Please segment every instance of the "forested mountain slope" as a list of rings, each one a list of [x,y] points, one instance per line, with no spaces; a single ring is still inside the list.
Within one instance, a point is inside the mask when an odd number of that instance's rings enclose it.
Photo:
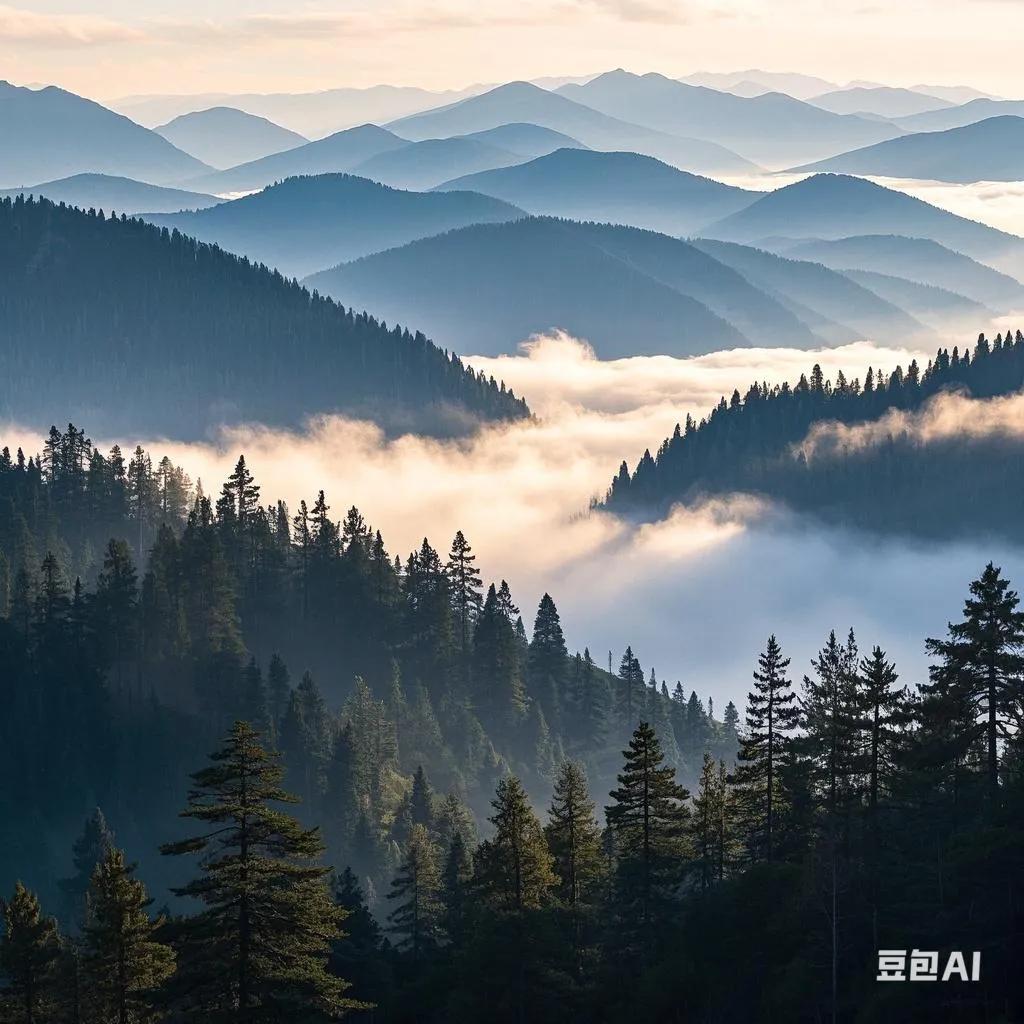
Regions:
[[[824,520],[889,533],[942,538],[985,535],[1021,541],[1024,531],[1017,511],[1024,500],[1024,439],[1016,426],[1016,395],[1024,384],[1024,334],[979,339],[973,352],[941,349],[924,369],[914,361],[906,368],[870,369],[863,382],[839,374],[834,382],[825,380],[818,366],[793,387],[753,383],[743,396],[736,390],[698,423],[691,418],[660,446],[655,457],[647,450],[632,473],[624,462],[607,493],[607,507],[644,518],[662,516],[674,502],[694,502],[706,496],[741,492],[758,494]],[[1005,399],[1010,405],[989,407],[970,399]]]
[[[515,418],[526,414],[525,405],[436,348],[423,335],[388,329],[366,314],[349,311],[271,272],[212,247],[136,220],[110,219],[41,201],[0,201],[0,332],[6,340],[0,354],[0,417],[32,424],[85,413],[102,432],[134,430],[195,437],[224,422],[252,421],[297,425],[312,413],[338,411],[368,416],[396,429],[415,426],[444,431],[478,418]]]

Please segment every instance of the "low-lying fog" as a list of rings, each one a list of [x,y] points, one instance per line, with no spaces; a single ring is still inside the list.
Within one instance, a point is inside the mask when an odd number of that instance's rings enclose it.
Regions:
[[[323,487],[336,519],[355,503],[374,527],[381,529],[390,551],[405,555],[426,536],[445,552],[460,527],[476,550],[486,578],[508,578],[529,629],[540,594],[549,590],[560,609],[571,648],[588,647],[601,664],[631,643],[646,670],[714,697],[716,709],[744,698],[756,656],[769,632],[776,631],[800,677],[830,628],[855,628],[863,648],[879,642],[894,656],[906,682],[918,680],[924,671],[923,640],[957,615],[968,584],[991,557],[1024,587],[1024,557],[1016,551],[966,544],[913,545],[810,527],[745,496],[681,511],[662,523],[637,527],[605,513],[587,511],[591,497],[602,494],[623,458],[633,465],[646,446],[654,449],[688,413],[700,417],[723,395],[757,380],[794,380],[818,361],[827,375],[863,376],[868,366],[890,370],[926,353],[882,349],[866,342],[821,352],[779,349],[737,350],[684,360],[656,357],[600,362],[583,344],[562,336],[535,341],[515,357],[468,360],[526,395],[537,418],[529,423],[486,429],[470,440],[444,443],[412,436],[387,441],[373,425],[336,417],[318,419],[300,434],[254,427],[226,429],[215,444],[142,441],[156,458],[166,453],[214,493],[243,451],[268,501],[283,496],[291,507]],[[3,430],[2,443],[21,443],[30,454],[40,448],[41,431]]]

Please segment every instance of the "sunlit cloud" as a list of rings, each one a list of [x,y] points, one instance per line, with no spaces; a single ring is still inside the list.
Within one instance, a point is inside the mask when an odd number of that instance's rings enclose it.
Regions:
[[[103,17],[91,15],[45,13],[0,5],[0,40],[13,43],[61,48],[90,46],[109,43],[133,41],[142,38],[143,33],[132,26]]]

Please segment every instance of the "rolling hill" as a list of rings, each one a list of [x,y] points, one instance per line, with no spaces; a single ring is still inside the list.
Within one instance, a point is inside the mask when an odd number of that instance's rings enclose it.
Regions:
[[[469,137],[454,137],[417,142],[379,154],[353,167],[351,173],[397,188],[425,191],[452,178],[522,162],[523,158],[508,150],[493,144]]]
[[[526,159],[534,159],[565,148],[583,149],[587,148],[577,140],[563,133],[537,125],[526,123],[510,123],[501,125],[495,128],[471,133],[461,137],[493,145],[513,153]]]
[[[305,144],[309,140],[266,119],[229,107],[220,106],[181,115],[154,129],[156,133],[212,167],[220,169],[231,167]]]
[[[637,75],[619,70],[601,76],[583,85],[563,87],[558,94],[617,118],[625,118],[662,132],[714,141],[758,164],[779,167],[832,155],[838,151],[902,135],[902,129],[882,121],[832,113],[778,92],[752,97],[743,97],[698,86],[690,85],[656,74]]]
[[[345,172],[377,155],[407,146],[407,141],[382,128],[372,125],[365,125],[336,133],[322,139],[189,181],[189,186],[217,193],[243,192],[260,189],[272,183],[296,176]]]
[[[298,427],[316,413],[340,412],[374,418],[391,429],[464,430],[479,418],[508,419],[527,415],[525,406],[444,354],[423,337],[387,329],[365,314],[357,315],[266,270],[248,265],[227,253],[136,220],[114,221],[43,201],[0,200],[0,332],[6,341],[0,351],[0,418],[37,426],[73,419],[109,436],[161,433],[182,438],[202,437],[222,423],[255,422]]]
[[[768,293],[789,308],[813,330],[833,344],[840,344],[863,338],[905,342],[909,337],[931,338],[928,329],[902,309],[841,274],[819,264],[783,258],[760,249],[708,239],[695,239],[693,245],[742,274],[756,287]]]
[[[982,304],[1003,312],[1024,308],[1024,285],[1015,279],[931,240],[890,235],[862,235],[827,241],[811,240],[788,244],[781,252],[794,258],[818,262],[839,270],[848,268],[894,275],[962,294]]]
[[[969,331],[990,321],[995,313],[976,301],[958,293],[899,277],[866,270],[842,269],[843,276],[866,288],[882,299],[905,311],[934,331]]]
[[[942,109],[954,106],[951,102],[935,96],[930,96],[914,90],[881,86],[855,86],[828,92],[809,98],[808,102],[815,106],[840,114],[854,114],[869,113],[885,118],[904,117],[928,111]]]
[[[525,82],[514,82],[451,105],[393,122],[387,126],[403,137],[417,140],[475,133],[509,123],[524,122],[539,125],[568,135],[593,149],[630,151],[649,155],[698,173],[747,173],[757,169],[752,163],[714,142],[677,137],[604,114],[554,92],[550,92]]]
[[[741,211],[711,225],[703,233],[706,237],[746,243],[772,238],[790,238],[797,240],[812,238],[832,239],[864,234],[893,234],[929,239],[1011,274],[1019,273],[1024,264],[1024,239],[942,210],[921,200],[856,177],[832,174],[817,174],[767,194]]]
[[[539,217],[501,225],[475,226],[379,254],[312,276],[306,283],[345,302],[374,309],[390,321],[423,323],[437,340],[462,352],[492,354],[515,351],[517,344],[534,333],[560,328],[590,341],[602,359],[644,354],[690,355],[738,345],[821,345],[823,340],[780,303],[749,283],[742,275],[681,240],[633,228]]]
[[[207,208],[222,202],[215,196],[152,185],[130,179],[108,175],[83,173],[66,178],[17,189],[0,190],[0,196],[33,195],[85,209],[93,208],[111,212],[130,214],[147,213],[166,213]]]
[[[33,183],[56,180],[83,173],[119,175],[160,184],[175,184],[208,170],[204,163],[181,151],[159,135],[94,102],[52,86],[39,89],[20,88],[0,80],[0,187],[15,188]]]
[[[794,169],[798,171],[831,171],[852,174],[924,179],[961,183],[980,181],[1015,181],[1024,179],[1024,117],[1005,115],[943,131],[917,133],[837,155],[816,163]]]
[[[260,192],[203,211],[154,217],[149,220],[278,269],[285,275],[301,277],[330,266],[469,224],[506,221],[523,216],[522,211],[497,199],[467,192],[421,193],[396,190],[362,178],[341,174],[289,178]]]
[[[653,158],[632,153],[563,149],[533,161],[449,181],[438,188],[477,191],[514,204],[533,214],[622,223],[677,235],[694,233],[711,222],[747,206],[760,195],[679,170]]]
[[[1024,116],[1024,100],[1003,100],[985,97],[980,97],[957,106],[912,115],[899,120],[899,124],[908,131],[915,132],[942,131],[967,125],[991,118],[1002,116]]]

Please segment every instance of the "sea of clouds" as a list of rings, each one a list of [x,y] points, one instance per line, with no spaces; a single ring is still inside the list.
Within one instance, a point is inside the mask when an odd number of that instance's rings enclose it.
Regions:
[[[770,633],[777,632],[799,677],[831,629],[855,628],[864,648],[879,642],[895,657],[907,682],[924,675],[923,641],[957,615],[969,583],[991,557],[1024,584],[1024,558],[1018,551],[968,543],[918,545],[810,526],[750,496],[739,495],[693,508],[678,508],[664,521],[639,525],[589,507],[602,494],[624,458],[632,467],[645,448],[654,449],[688,413],[698,418],[737,386],[742,392],[751,381],[792,381],[818,361],[828,377],[842,369],[849,378],[927,358],[927,353],[878,347],[866,341],[831,350],[741,349],[688,359],[650,356],[600,362],[583,342],[557,335],[532,340],[515,356],[468,359],[474,366],[502,379],[531,402],[532,421],[484,428],[473,437],[444,441],[414,436],[387,438],[374,424],[335,416],[316,418],[301,432],[238,425],[201,444],[141,439],[154,458],[167,454],[214,494],[242,452],[261,485],[263,499],[311,500],[322,486],[335,518],[356,504],[373,527],[381,530],[390,551],[404,556],[426,537],[445,553],[456,530],[462,529],[475,548],[486,579],[508,579],[529,629],[539,596],[550,591],[559,607],[571,649],[589,648],[600,664],[632,644],[645,669],[713,698],[717,708],[745,697],[756,656]],[[7,428],[2,442],[37,451],[41,433]],[[902,425],[935,430],[936,411]],[[946,408],[941,423],[965,411]],[[996,410],[989,421],[1004,422],[1003,410]]]

